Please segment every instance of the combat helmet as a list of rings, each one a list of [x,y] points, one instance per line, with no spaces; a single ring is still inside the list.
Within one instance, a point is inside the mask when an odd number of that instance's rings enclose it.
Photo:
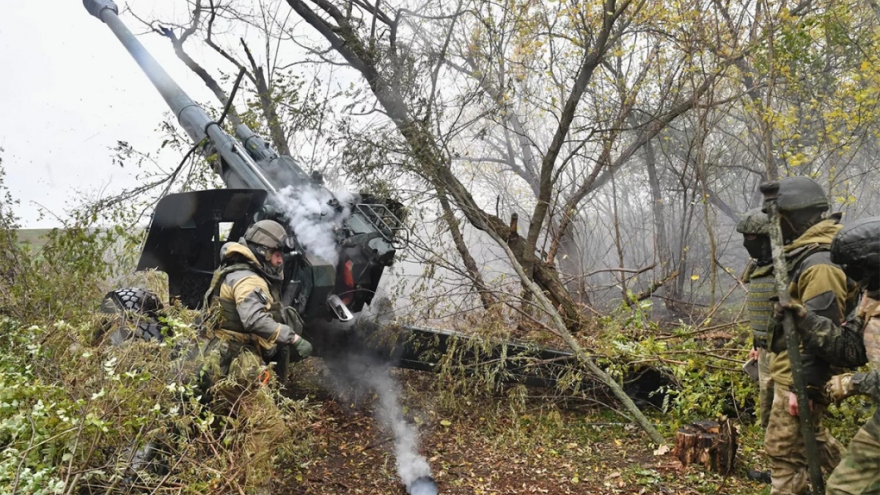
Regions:
[[[860,219],[844,226],[837,234],[832,241],[830,251],[831,261],[841,266],[850,278],[857,281],[864,287],[877,284],[880,279],[880,217],[875,216]]]
[[[249,227],[245,233],[244,238],[246,242],[260,246],[272,250],[280,250],[287,235],[286,231],[282,225],[275,221],[271,220],[260,220]]]
[[[805,233],[809,228],[825,219],[830,206],[827,196],[823,188],[815,181],[806,177],[789,177],[777,181],[779,185],[776,202],[780,213],[781,227],[785,245],[790,243]]]
[[[777,204],[779,211],[784,213],[810,209],[814,209],[827,210],[830,206],[827,196],[823,188],[815,181],[807,177],[790,177],[779,180],[779,187],[777,199]]]
[[[737,232],[743,234],[743,244],[752,259],[754,259],[757,266],[764,266],[771,265],[773,261],[772,252],[769,236],[769,217],[759,208],[754,208],[744,212],[736,226]]]
[[[285,252],[289,252],[293,250],[295,245],[295,241],[293,237],[288,235],[284,227],[279,223],[269,219],[257,221],[246,230],[243,240],[251,251],[255,253],[262,266],[266,270],[272,275],[280,275],[280,268],[273,267],[269,262],[272,251],[277,250]]]
[[[744,212],[736,225],[736,232],[746,235],[769,235],[769,217],[763,212],[761,208],[753,208]]]

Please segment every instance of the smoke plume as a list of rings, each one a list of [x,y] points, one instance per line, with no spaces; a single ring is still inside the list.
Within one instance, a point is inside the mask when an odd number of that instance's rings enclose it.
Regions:
[[[278,198],[290,221],[289,225],[299,241],[309,253],[325,260],[336,266],[339,258],[335,230],[342,225],[343,221],[351,215],[351,207],[357,196],[348,192],[333,193],[322,187],[307,185],[300,187],[287,186],[278,193]]]
[[[400,403],[400,387],[390,374],[388,365],[370,356],[358,354],[347,354],[328,362],[336,380],[332,387],[343,395],[350,389],[361,390],[366,386],[373,390],[378,397],[378,406],[375,413],[377,419],[393,436],[397,471],[400,478],[407,488],[417,490],[409,492],[413,495],[429,495],[436,494],[436,485],[431,481],[432,490],[422,483],[412,484],[420,478],[430,479],[431,470],[425,458],[419,454],[419,441],[417,429],[405,419]]]

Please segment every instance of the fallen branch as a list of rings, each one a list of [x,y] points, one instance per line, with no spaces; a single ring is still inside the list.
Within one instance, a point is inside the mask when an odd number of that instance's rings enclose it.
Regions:
[[[639,301],[652,297],[655,292],[665,284],[674,279],[680,274],[679,270],[676,270],[662,279],[658,281],[653,282],[647,289],[641,292],[636,295],[636,299]]]
[[[523,284],[533,295],[537,303],[550,317],[559,334],[564,340],[580,363],[584,365],[607,386],[609,387],[614,395],[633,416],[636,421],[654,442],[659,445],[664,443],[664,439],[649,421],[616,381],[590,359],[568,329],[560,314],[539,286],[528,277],[524,269],[507,243],[493,230],[488,228],[487,232],[499,246],[503,248]]]
[[[613,268],[607,268],[593,271],[583,275],[584,278],[600,273],[607,272],[615,272],[632,273],[639,274],[652,269],[656,266],[656,263],[649,266],[641,268],[625,268],[621,267]]]

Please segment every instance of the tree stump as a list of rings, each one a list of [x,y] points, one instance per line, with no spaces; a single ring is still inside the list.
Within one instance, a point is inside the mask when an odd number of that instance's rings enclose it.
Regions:
[[[712,420],[702,420],[679,428],[676,434],[674,444],[674,453],[684,467],[690,464],[699,464],[710,470],[725,475],[732,473],[735,467],[735,457],[737,449],[737,431],[728,419],[720,423]]]

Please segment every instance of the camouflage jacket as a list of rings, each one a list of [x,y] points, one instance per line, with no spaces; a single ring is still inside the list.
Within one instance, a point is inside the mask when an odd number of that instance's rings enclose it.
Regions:
[[[225,340],[231,339],[241,342],[251,342],[261,348],[269,350],[274,348],[275,342],[285,325],[281,311],[279,290],[269,277],[264,274],[254,254],[243,244],[230,242],[221,247],[221,261],[223,265],[217,272],[206,297],[210,303],[205,305],[213,311],[213,318],[208,320],[216,323],[211,326],[215,336]]]
[[[816,250],[816,246],[829,244],[841,227],[834,218],[817,223],[809,229],[800,237],[785,247],[786,256],[790,259],[796,257],[804,250],[814,249],[813,253],[795,262],[791,274],[790,294],[794,302],[802,304],[816,315],[823,317],[840,326],[857,296],[857,288],[837,265],[831,263],[828,250]],[[781,331],[776,331],[771,338],[771,349],[776,353],[771,358],[770,373],[773,380],[777,385],[790,390],[792,385],[791,368]],[[829,363],[820,356],[804,351],[802,356],[805,376],[808,386],[814,393],[819,392],[826,381],[834,374]],[[804,328],[799,328],[799,333],[804,333]]]
[[[836,325],[827,318],[809,312],[798,326],[805,331],[802,334],[804,348],[820,356],[833,365],[848,368],[855,368],[871,362],[872,371],[866,374],[857,387],[858,392],[872,397],[876,401],[880,400],[880,344],[877,339],[880,334],[880,293],[865,292],[862,297],[862,302],[857,310],[853,311],[842,325]]]

